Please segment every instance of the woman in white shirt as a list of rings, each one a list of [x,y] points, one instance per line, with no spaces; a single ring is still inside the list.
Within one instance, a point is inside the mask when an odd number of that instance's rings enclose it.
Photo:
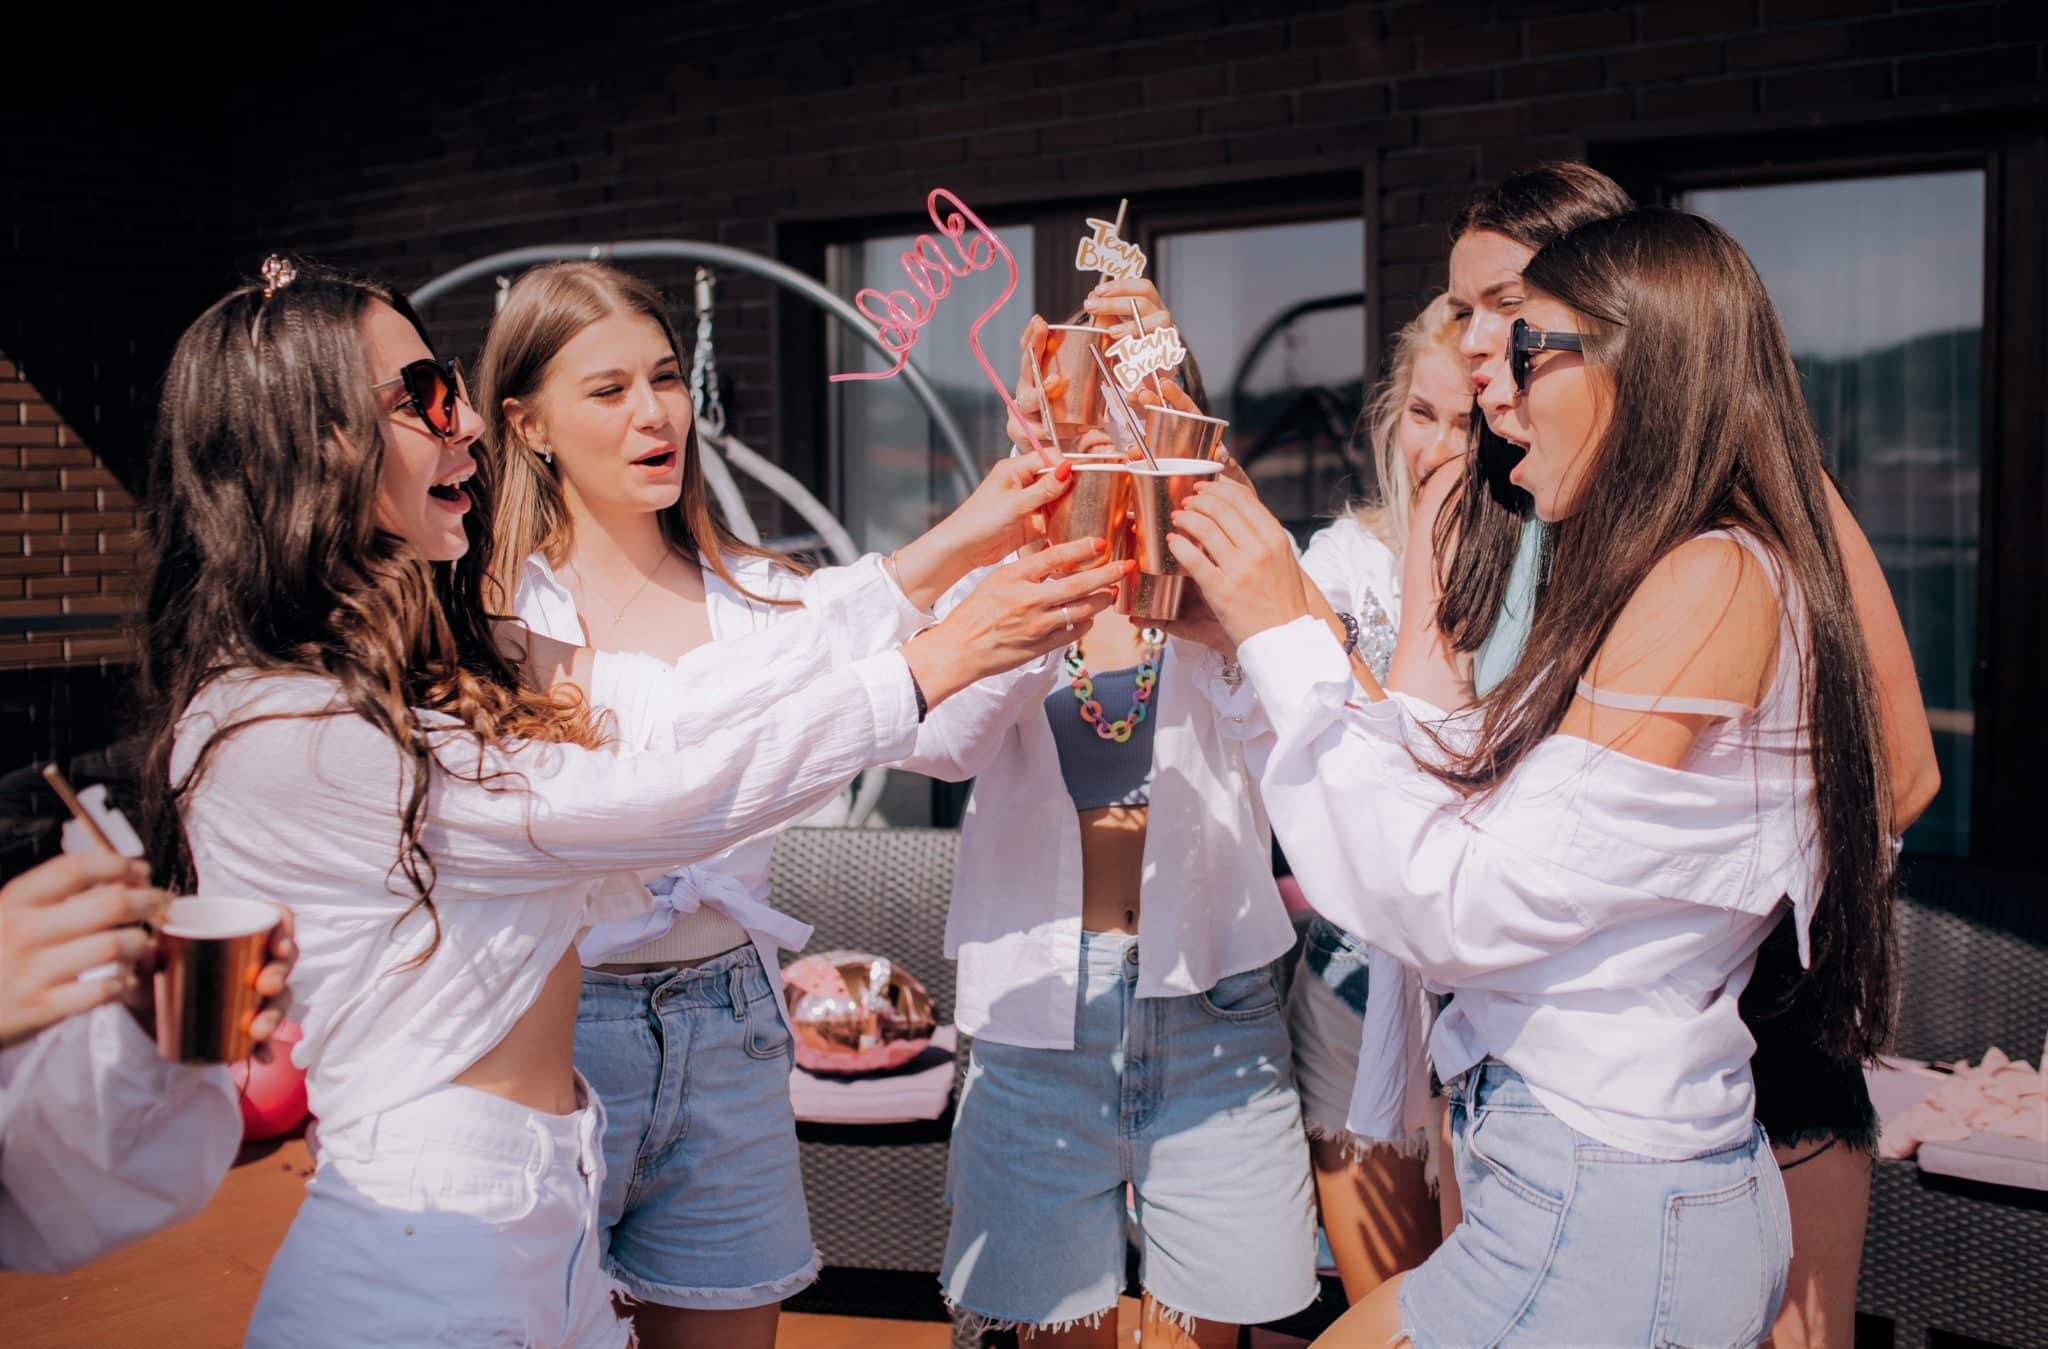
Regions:
[[[818,618],[802,659],[675,667],[494,630],[482,602],[490,538],[467,520],[475,440],[482,425],[402,300],[385,288],[270,259],[262,283],[234,290],[186,330],[167,376],[156,463],[146,680],[154,717],[142,786],[158,871],[176,885],[275,898],[295,911],[302,954],[295,978],[320,1168],[266,1280],[248,1338],[267,1346],[439,1342],[619,1346],[628,1338],[597,1256],[602,1110],[572,1069],[580,929],[647,909],[647,880],[814,808],[863,768],[909,752],[923,707],[1051,646],[1100,604],[1110,568],[1045,580],[1085,550],[1056,549],[998,571],[916,647],[854,658]],[[588,704],[618,710],[620,725],[669,725],[658,748],[640,754],[609,748]],[[503,639],[542,686],[573,679],[577,689],[535,692],[497,647]]]
[[[977,779],[962,831],[946,943],[958,963],[957,1023],[975,1042],[951,1140],[952,1227],[940,1279],[951,1304],[1034,1345],[1111,1345],[1124,1271],[1127,1186],[1142,1239],[1142,1335],[1146,1344],[1235,1344],[1236,1326],[1291,1315],[1315,1297],[1312,1192],[1275,966],[1293,937],[1271,873],[1270,835],[1231,725],[1235,693],[1215,652],[1108,613],[1030,679],[979,686],[929,720],[906,767],[949,780]],[[1125,325],[1135,297],[1148,332],[1171,320],[1148,282],[1098,287],[1086,312]]]
[[[1355,1303],[1390,1276],[1419,1264],[1441,1239],[1440,1219],[1422,1164],[1430,1118],[1426,996],[1412,971],[1319,915],[1310,922],[1289,994],[1288,1022],[1323,1227],[1348,1299]],[[1301,568],[1348,624],[1347,638],[1373,675],[1384,680],[1394,653],[1401,612],[1403,560],[1413,528],[1427,552],[1429,520],[1410,525],[1419,486],[1443,467],[1451,477],[1469,442],[1471,388],[1448,301],[1440,296],[1405,326],[1396,339],[1388,377],[1367,407],[1364,421],[1375,460],[1376,498],[1318,531],[1303,554]]]
[[[886,560],[810,574],[786,558],[742,543],[715,513],[702,467],[677,336],[658,290],[640,278],[596,262],[564,262],[529,270],[507,292],[480,357],[479,396],[497,491],[493,527],[508,607],[533,631],[562,642],[728,669],[804,658],[787,646],[816,639],[810,624],[824,619],[852,657],[883,650],[926,624],[930,606],[969,569],[997,561],[1025,538],[1015,488],[1032,463],[1002,463],[966,506]],[[606,1181],[601,1200],[606,1268],[631,1306],[639,1342],[648,1348],[772,1346],[781,1302],[814,1280],[821,1262],[810,1236],[787,1080],[794,1048],[781,1002],[778,951],[802,948],[810,928],[770,906],[768,884],[774,829],[653,882],[653,910],[584,934],[575,1062],[605,1106]],[[627,744],[640,747],[668,729],[618,721]],[[847,577],[886,567],[904,586],[846,584]]]
[[[1234,483],[1202,488],[1173,543],[1233,640],[1276,736],[1254,753],[1266,801],[1311,903],[1455,994],[1430,1043],[1438,1072],[1452,1079],[1452,1128],[1466,1218],[1428,1261],[1355,1307],[1331,1334],[1346,1343],[1755,1343],[1767,1332],[1784,1284],[1790,1230],[1776,1166],[1757,1125],[1738,998],[1762,942],[1788,899],[1826,1009],[1823,1032],[1851,1052],[1882,1043],[1889,1023],[1889,796],[1874,680],[1832,527],[1820,454],[1780,325],[1753,267],[1722,230],[1683,212],[1638,211],[1574,229],[1531,259],[1510,362],[1530,430],[1527,452],[1512,474],[1556,532],[1554,573],[1523,658],[1494,693],[1452,722],[1357,685],[1306,606],[1278,525]]]

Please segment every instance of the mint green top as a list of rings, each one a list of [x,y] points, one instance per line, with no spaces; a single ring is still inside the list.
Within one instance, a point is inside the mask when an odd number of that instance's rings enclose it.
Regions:
[[[1501,611],[1488,635],[1474,655],[1474,693],[1482,697],[1503,682],[1520,657],[1533,621],[1533,614],[1541,574],[1544,525],[1532,514],[1524,523]]]

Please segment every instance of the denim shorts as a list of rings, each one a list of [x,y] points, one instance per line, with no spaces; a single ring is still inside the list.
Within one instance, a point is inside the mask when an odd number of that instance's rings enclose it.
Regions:
[[[1127,935],[1083,933],[1074,1050],[1023,1048],[981,1038],[975,1042],[952,1136],[949,1193],[953,1219],[940,1280],[950,1303],[990,1324],[1059,1327],[1112,1315],[1125,1280],[1126,1185],[1134,1192],[1142,1287],[1177,1319],[1245,1324],[1291,1315],[1317,1296],[1313,1194],[1276,974],[1271,965],[1223,978],[1201,995],[1138,999],[1138,942]]]
[[[1287,1016],[1296,1078],[1305,1125],[1311,1138],[1346,1139],[1348,1114],[1359,1065],[1361,1036],[1369,986],[1369,946],[1319,916],[1309,924],[1289,996]]]
[[[1789,1214],[1780,1175],[1761,1127],[1740,1145],[1682,1160],[1662,1160],[1609,1146],[1572,1129],[1541,1105],[1519,1075],[1490,1059],[1450,1085],[1450,1124],[1464,1219],[1426,1263],[1407,1275],[1400,1292],[1403,1327],[1417,1349],[1482,1345],[1669,1346],[1754,1346],[1767,1334],[1784,1291],[1791,1240]]]
[[[506,1349],[541,1344],[587,1349],[624,1349],[629,1330],[612,1309],[612,1286],[600,1266],[596,1195],[603,1178],[602,1107],[579,1081],[580,1109],[568,1115],[547,1114],[471,1088],[452,1085],[334,1131],[317,1130],[317,1168],[285,1239],[270,1264],[244,1343],[257,1349],[355,1349],[359,1346],[479,1346]]]
[[[606,1179],[600,1201],[608,1270],[629,1297],[684,1309],[740,1309],[777,1303],[815,1281],[820,1261],[809,1230],[789,1088],[795,1046],[776,1005],[780,991],[750,944],[690,967],[625,975],[585,969],[574,1045],[577,1065],[604,1102]]]

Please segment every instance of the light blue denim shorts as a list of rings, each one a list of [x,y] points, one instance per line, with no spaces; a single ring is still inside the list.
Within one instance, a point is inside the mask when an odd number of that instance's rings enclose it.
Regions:
[[[1226,977],[1202,995],[1138,999],[1138,942],[1126,935],[1083,933],[1074,1050],[1034,1049],[976,1039],[952,1134],[949,1192],[953,1221],[940,1279],[949,1302],[990,1324],[1059,1327],[1113,1314],[1124,1283],[1127,1183],[1134,1192],[1142,1287],[1179,1320],[1245,1324],[1288,1316],[1316,1297],[1314,1200],[1276,972],[1269,966]]]
[[[1740,1145],[1677,1162],[1614,1148],[1575,1131],[1542,1106],[1516,1072],[1489,1060],[1450,1084],[1450,1124],[1464,1219],[1430,1258],[1405,1278],[1400,1295],[1403,1327],[1417,1349],[1503,1345],[1646,1346],[1745,1346],[1757,1344],[1768,1330],[1783,1295],[1791,1242],[1789,1213],[1780,1175],[1761,1127]]]
[[[810,1236],[789,1087],[795,1045],[777,1007],[778,989],[750,944],[687,968],[626,975],[584,970],[575,1044],[575,1063],[604,1102],[606,1174],[599,1211],[607,1242],[605,1266],[628,1296],[657,1304],[694,1309],[737,1309],[776,1303],[814,1282],[821,1261]]]
[[[1348,1139],[1347,1120],[1358,1069],[1369,982],[1370,946],[1319,916],[1310,921],[1290,992],[1287,1013],[1296,1079],[1305,1125],[1311,1138]]]

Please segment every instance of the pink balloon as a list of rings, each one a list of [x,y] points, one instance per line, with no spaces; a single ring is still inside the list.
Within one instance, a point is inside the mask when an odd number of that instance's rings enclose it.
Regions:
[[[291,1062],[292,1049],[302,1037],[301,1026],[287,1021],[271,1039],[272,1061],[267,1064],[251,1059],[234,1066],[233,1075],[240,1100],[245,1141],[267,1140],[291,1132],[305,1120],[309,1111],[304,1071]]]

